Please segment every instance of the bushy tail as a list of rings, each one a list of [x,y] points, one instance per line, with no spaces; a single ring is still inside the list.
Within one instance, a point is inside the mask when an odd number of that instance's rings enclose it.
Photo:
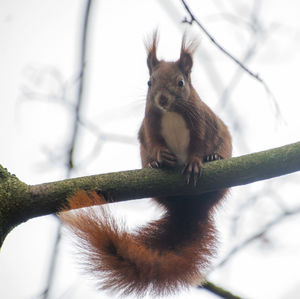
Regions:
[[[77,243],[84,255],[82,264],[87,272],[92,272],[99,282],[99,289],[112,291],[124,295],[135,294],[141,297],[147,293],[156,296],[172,294],[182,288],[186,288],[203,281],[202,271],[208,265],[208,259],[214,251],[214,229],[209,212],[205,208],[202,200],[198,198],[191,205],[181,197],[177,202],[172,199],[171,208],[166,209],[165,215],[160,220],[154,221],[132,233],[128,233],[124,223],[117,223],[108,209],[104,209],[100,206],[92,209],[78,210],[61,214],[60,216],[77,237]],[[195,209],[196,207],[200,216],[196,217]]]

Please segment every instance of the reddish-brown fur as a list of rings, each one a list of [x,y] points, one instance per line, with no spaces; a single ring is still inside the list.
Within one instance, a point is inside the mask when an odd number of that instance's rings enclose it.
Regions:
[[[133,293],[141,296],[148,292],[153,295],[166,295],[203,281],[203,272],[215,250],[215,232],[213,220],[213,209],[225,195],[226,189],[197,196],[186,196],[160,197],[153,199],[164,208],[164,214],[162,218],[144,226],[132,233],[128,233],[124,224],[116,223],[109,212],[100,207],[98,211],[90,209],[63,216],[64,221],[68,224],[79,238],[79,245],[85,254],[83,262],[89,271],[94,273],[99,279],[99,288],[105,289],[126,295]],[[157,41],[156,33],[152,41],[147,47],[148,57],[147,62],[150,74],[151,85],[148,91],[145,115],[139,134],[141,146],[142,167],[181,167],[187,178],[187,183],[196,183],[200,176],[203,162],[231,156],[231,138],[226,126],[198,96],[191,83],[190,75],[193,63],[192,55],[195,50],[195,43],[187,44],[183,37],[180,58],[177,62],[167,62],[157,59],[156,53]],[[187,154],[183,161],[173,153],[162,133],[162,118],[169,112],[175,112],[175,116],[183,119],[188,132],[184,138],[189,141],[187,148],[183,148],[183,152]]]

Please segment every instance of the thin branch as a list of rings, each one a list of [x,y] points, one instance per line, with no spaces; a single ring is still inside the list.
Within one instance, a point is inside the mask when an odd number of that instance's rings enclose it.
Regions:
[[[250,244],[254,241],[260,238],[265,235],[268,231],[276,225],[285,220],[288,216],[292,216],[297,214],[300,213],[300,207],[297,208],[292,210],[286,211],[282,213],[278,216],[266,224],[264,226],[261,230],[257,232],[239,244],[232,248],[228,254],[223,258],[221,262],[216,265],[215,268],[218,268],[224,266],[236,253]]]
[[[86,120],[79,119],[79,124],[88,129],[91,133],[95,135],[95,137],[101,141],[117,142],[119,143],[135,145],[137,143],[137,139],[138,138],[129,136],[112,133],[106,133],[100,130],[98,126],[96,126],[93,122]]]
[[[239,60],[235,57],[229,52],[218,42],[216,40],[195,16],[191,11],[185,0],[181,0],[184,6],[190,17],[190,21],[186,18],[182,21],[191,25],[195,22],[214,45],[222,52],[228,57],[232,60],[247,73],[252,77],[262,84],[262,85],[272,101],[273,102],[276,113],[276,115],[280,120],[284,122],[283,117],[282,117],[278,103],[274,95],[269,87],[264,80],[260,77],[258,73],[254,73]]]
[[[237,64],[245,71],[251,76],[254,78],[266,87],[265,83],[256,72],[255,74],[240,61],[230,53],[222,46],[218,43],[215,39],[200,22],[191,11],[185,0],[181,0],[186,10],[189,14],[191,19],[189,21],[185,18],[184,22],[187,23],[191,24],[194,22],[199,26],[206,36],[210,39],[213,44],[227,56]]]
[[[83,94],[85,81],[86,61],[88,28],[89,28],[89,20],[92,2],[92,0],[87,0],[84,15],[83,27],[81,41],[80,43],[81,47],[79,61],[80,67],[79,65],[80,70],[79,83],[76,102],[74,120],[74,124],[70,143],[68,152],[67,173],[67,178],[70,178],[72,171],[74,167],[74,152],[78,135],[79,127],[80,111],[83,100]],[[43,293],[43,298],[47,299],[53,283],[56,267],[58,250],[61,238],[61,233],[62,227],[61,222],[57,229],[55,242],[50,260],[50,265],[48,275],[46,288]]]
[[[209,281],[206,281],[203,285],[198,287],[199,288],[205,289],[218,296],[222,298],[229,299],[242,299],[242,298],[236,295],[235,295],[219,286]]]
[[[55,271],[57,263],[57,259],[59,246],[61,238],[62,226],[60,222],[56,232],[55,240],[51,254],[49,265],[49,270],[48,270],[46,287],[41,295],[43,297],[42,298],[46,299],[48,298],[53,284]]]
[[[195,16],[191,11],[185,0],[181,0],[186,10],[190,16],[190,20],[189,21],[186,17],[183,22],[188,23],[192,25],[193,22],[195,22],[214,45],[222,52],[228,57],[232,60],[247,73],[252,77],[262,84],[266,92],[270,97],[274,105],[276,113],[276,116],[281,120],[283,120],[280,111],[277,101],[274,95],[271,91],[269,87],[264,80],[260,77],[258,73],[254,73],[239,60],[235,57],[229,52],[218,42],[216,40]]]
[[[238,68],[231,78],[227,86],[224,90],[221,96],[220,100],[218,104],[222,110],[223,109],[224,109],[226,102],[227,104],[228,99],[230,96],[230,94],[232,94],[240,81],[242,77],[240,76],[242,75],[241,70],[242,69]],[[250,60],[255,53],[257,46],[257,41],[254,41],[253,43],[246,51],[243,58],[243,62],[246,62]]]
[[[82,36],[81,44],[80,61],[80,74],[79,85],[78,89],[76,105],[75,110],[75,119],[74,123],[73,134],[71,140],[69,151],[68,166],[69,164],[68,172],[68,176],[70,176],[70,172],[74,165],[73,157],[75,146],[76,141],[78,136],[79,123],[80,115],[80,111],[82,103],[83,95],[85,80],[86,62],[87,58],[86,59],[87,47],[87,37],[89,25],[89,19],[91,8],[93,2],[92,0],[88,0],[86,4],[86,8],[84,16],[84,20]]]

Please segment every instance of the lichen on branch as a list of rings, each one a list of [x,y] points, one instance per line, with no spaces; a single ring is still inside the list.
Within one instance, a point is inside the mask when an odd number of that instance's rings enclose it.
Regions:
[[[4,240],[5,236],[17,225],[21,223],[23,218],[26,219],[26,206],[30,205],[30,197],[28,191],[29,186],[20,181],[14,174],[10,174],[6,168],[3,168],[0,164],[0,247]]]

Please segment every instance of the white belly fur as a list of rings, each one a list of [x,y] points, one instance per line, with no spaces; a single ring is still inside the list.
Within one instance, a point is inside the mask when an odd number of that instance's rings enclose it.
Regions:
[[[165,140],[166,143],[170,150],[175,154],[177,158],[179,163],[182,164],[186,163],[187,157],[187,152],[190,140],[190,132],[183,117],[179,114],[175,112],[164,112],[162,117],[161,124],[161,134]]]

